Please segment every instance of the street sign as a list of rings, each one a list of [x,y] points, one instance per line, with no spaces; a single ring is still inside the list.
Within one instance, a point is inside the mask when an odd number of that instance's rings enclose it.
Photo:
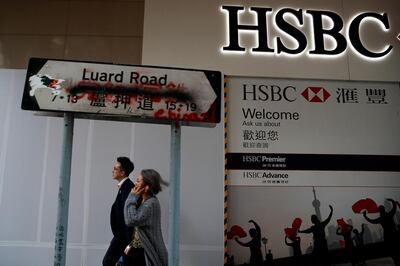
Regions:
[[[120,65],[104,63],[68,61],[37,58],[32,58],[29,62],[25,84],[25,88],[22,103],[22,109],[47,112],[74,112],[76,117],[135,121],[139,122],[166,123],[177,121],[189,125],[211,125],[220,122],[220,101],[222,74],[217,71],[126,65]]]

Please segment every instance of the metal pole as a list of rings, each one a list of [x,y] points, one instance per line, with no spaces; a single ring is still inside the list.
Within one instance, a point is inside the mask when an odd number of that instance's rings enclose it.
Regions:
[[[171,147],[170,154],[171,152],[170,167],[170,183],[169,187],[170,195],[169,218],[168,251],[169,249],[168,264],[170,266],[179,266],[179,252],[180,230],[179,224],[180,220],[180,172],[181,152],[180,148],[181,138],[181,128],[179,122],[174,122],[176,123],[171,124]]]
[[[70,186],[71,166],[72,152],[73,136],[74,118],[72,113],[64,113],[64,127],[62,148],[61,159],[59,182],[58,203],[57,220],[56,230],[55,245],[54,266],[64,266],[66,259],[67,233],[68,231],[68,218],[69,198]]]

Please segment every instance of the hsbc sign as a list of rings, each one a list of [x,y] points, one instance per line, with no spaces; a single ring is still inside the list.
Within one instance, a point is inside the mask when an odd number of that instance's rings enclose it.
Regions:
[[[321,87],[307,87],[301,94],[307,101],[312,102],[325,102],[330,96],[330,94],[325,88]]]
[[[242,84],[242,95],[241,100],[245,101],[278,102],[293,102],[297,100],[298,96],[298,88],[293,85],[281,86],[277,85],[257,84]],[[328,90],[323,87],[317,86],[307,86],[300,94],[303,98],[309,102],[316,103],[322,103],[326,102],[331,95]]]
[[[347,47],[352,47],[356,54],[369,59],[381,59],[390,54],[393,49],[393,44],[384,44],[378,49],[373,50],[365,44],[361,35],[361,27],[374,27],[378,26],[382,32],[382,38],[390,30],[389,19],[387,13],[364,12],[358,14],[345,23],[341,16],[332,11],[322,10],[307,10],[288,8],[283,8],[276,11],[268,7],[250,7],[247,12],[243,6],[222,5],[221,10],[226,13],[227,23],[226,22],[227,39],[227,44],[222,47],[222,53],[239,52],[244,52],[249,51],[253,53],[285,55],[298,55],[306,52],[310,56],[337,56],[345,52]],[[239,42],[244,32],[250,32],[256,36],[256,47],[247,47]],[[246,13],[245,15],[250,16],[254,19],[254,23],[250,24],[245,24],[240,22],[240,17]],[[311,32],[308,38],[302,28],[308,23],[310,23]],[[278,33],[273,43],[270,39],[272,29]],[[284,38],[292,40],[292,45],[287,45]],[[327,41],[331,41],[329,45]],[[344,32],[346,27],[347,32]]]

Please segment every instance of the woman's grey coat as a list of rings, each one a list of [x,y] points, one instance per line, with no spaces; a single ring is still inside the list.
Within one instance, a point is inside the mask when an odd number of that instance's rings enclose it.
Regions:
[[[148,199],[139,205],[139,197],[131,193],[130,193],[125,203],[124,213],[125,223],[129,226],[137,226],[140,240],[145,252],[146,266],[168,266],[168,259],[167,250],[163,240],[161,228],[161,208],[158,199],[154,196]]]

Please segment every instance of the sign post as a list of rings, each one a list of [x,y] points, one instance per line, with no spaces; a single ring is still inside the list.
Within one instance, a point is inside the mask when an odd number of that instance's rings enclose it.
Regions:
[[[64,125],[62,149],[61,158],[61,162],[59,180],[58,205],[55,245],[54,266],[60,266],[65,265],[67,241],[68,223],[69,196],[70,188],[71,165],[72,157],[73,138],[74,118],[72,113],[64,113]]]
[[[89,62],[79,62],[36,58],[32,58],[29,63],[21,107],[25,110],[40,111],[42,115],[57,116],[64,112],[64,135],[60,173],[60,183],[58,201],[58,209],[54,266],[65,266],[67,240],[68,213],[74,118],[95,119],[132,122],[167,124],[171,125],[170,197],[168,240],[169,257],[168,262],[170,266],[179,266],[180,177],[181,125],[211,127],[220,122],[222,73],[216,71],[140,66],[119,65]]]
[[[181,128],[178,122],[171,124],[171,140],[170,144],[171,148],[170,173],[170,198],[168,238],[168,246],[169,252],[168,261],[168,265],[179,265],[179,252],[180,226],[180,174],[181,166],[180,168],[181,156]]]

